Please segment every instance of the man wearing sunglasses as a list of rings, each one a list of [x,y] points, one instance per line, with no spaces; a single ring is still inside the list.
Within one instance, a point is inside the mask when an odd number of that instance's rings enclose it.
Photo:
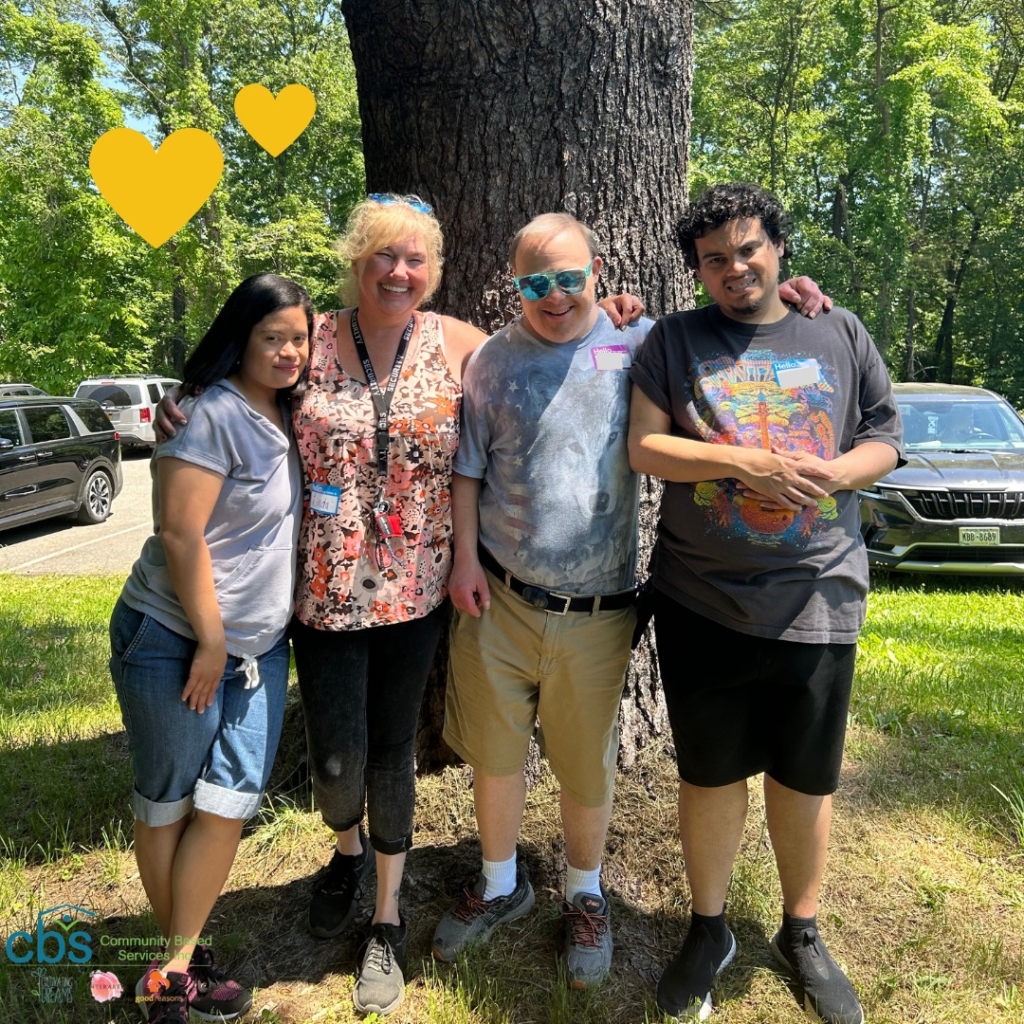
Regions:
[[[482,872],[437,926],[432,949],[436,958],[451,961],[465,946],[485,940],[496,925],[522,917],[533,905],[535,895],[515,850],[525,802],[524,766],[536,720],[541,724],[538,739],[561,788],[561,813],[568,865],[564,903],[566,971],[570,985],[583,988],[601,981],[609,970],[612,952],[608,902],[600,883],[600,866],[610,813],[618,743],[618,709],[635,621],[634,597],[637,538],[638,479],[628,465],[629,368],[652,322],[643,318],[619,332],[594,300],[602,263],[592,231],[567,214],[543,214],[516,234],[509,257],[524,314],[481,345],[464,374],[463,425],[453,484],[454,564],[449,591],[457,611],[453,631],[444,738],[474,769],[474,799],[483,850]],[[812,281],[805,290],[821,298]]]

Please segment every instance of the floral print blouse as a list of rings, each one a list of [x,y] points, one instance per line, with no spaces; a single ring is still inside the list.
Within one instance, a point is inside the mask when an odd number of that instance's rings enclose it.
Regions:
[[[453,458],[459,444],[460,385],[453,379],[443,352],[441,320],[435,313],[417,314],[419,329],[411,340],[390,406],[388,472],[382,495],[375,448],[376,413],[368,386],[344,373],[337,358],[338,310],[316,316],[306,383],[294,400],[293,421],[305,475],[304,513],[300,537],[295,612],[305,625],[323,630],[351,630],[411,620],[430,613],[446,597],[452,555],[451,486]],[[373,523],[373,508],[383,496],[401,523],[388,548],[379,542]],[[329,507],[337,501],[337,513],[315,511],[309,502],[313,483],[329,487]]]

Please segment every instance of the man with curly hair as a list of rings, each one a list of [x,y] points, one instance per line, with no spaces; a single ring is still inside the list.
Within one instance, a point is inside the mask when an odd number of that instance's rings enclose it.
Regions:
[[[679,224],[678,237],[685,259],[715,304],[665,317],[654,326],[634,363],[629,446],[632,469],[666,479],[652,570],[657,648],[680,774],[679,827],[692,899],[690,932],[658,984],[658,1005],[668,1013],[707,1018],[714,979],[734,958],[738,945],[725,920],[725,897],[747,814],[747,778],[763,772],[766,815],[783,893],[783,923],[771,943],[772,953],[802,991],[806,1008],[828,1024],[862,1024],[863,1012],[852,986],[818,935],[816,915],[831,821],[831,795],[838,785],[858,633],[863,623],[869,576],[855,493],[892,470],[901,458],[901,426],[885,366],[861,322],[844,309],[813,320],[797,316],[778,295],[779,260],[787,254],[787,217],[778,199],[756,186],[726,183],[707,190]]]

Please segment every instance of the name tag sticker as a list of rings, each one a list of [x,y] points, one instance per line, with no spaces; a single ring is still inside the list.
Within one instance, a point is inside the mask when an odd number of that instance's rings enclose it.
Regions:
[[[591,349],[592,357],[595,369],[600,371],[628,369],[631,365],[631,357],[628,345],[620,344],[598,346]]]
[[[336,515],[339,507],[341,492],[340,488],[320,483],[313,483],[311,487],[310,506],[311,510],[326,515]]]
[[[812,385],[819,383],[821,379],[818,363],[816,359],[778,361],[773,364],[773,371],[777,385],[783,389],[790,389]]]

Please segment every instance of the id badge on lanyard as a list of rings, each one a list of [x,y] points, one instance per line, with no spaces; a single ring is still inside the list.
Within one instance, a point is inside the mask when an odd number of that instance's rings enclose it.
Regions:
[[[385,486],[388,476],[389,416],[390,406],[416,321],[411,316],[402,336],[386,388],[382,391],[379,385],[358,324],[357,308],[351,314],[351,327],[354,343],[362,363],[377,416],[375,435],[378,476],[378,500],[372,511],[376,562],[382,572],[389,570],[392,562],[396,562],[405,569],[405,564],[394,551],[392,541],[403,536],[400,516],[384,496]]]

